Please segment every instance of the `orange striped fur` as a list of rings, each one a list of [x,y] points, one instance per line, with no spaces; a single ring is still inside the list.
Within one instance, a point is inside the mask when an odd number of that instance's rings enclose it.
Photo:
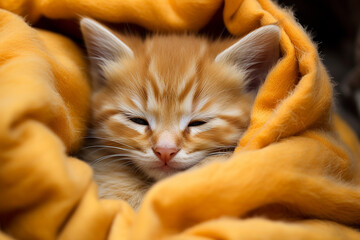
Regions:
[[[137,37],[117,35],[132,51],[133,57],[127,56],[104,62],[101,74],[106,83],[96,83],[92,99],[93,109],[91,134],[94,138],[82,156],[91,163],[95,173],[95,179],[99,185],[100,196],[106,198],[118,198],[126,200],[135,207],[139,204],[143,195],[153,182],[170,175],[204,163],[214,155],[225,156],[226,151],[233,150],[249,123],[251,109],[255,94],[246,90],[247,80],[247,71],[228,63],[214,61],[218,54],[232,45],[235,41],[230,39],[213,41],[192,35],[154,35],[143,40]],[[166,166],[156,155],[154,148],[160,144],[172,144],[179,150]],[[133,122],[132,118],[140,118],[147,121],[148,125],[144,125]],[[198,126],[188,126],[195,121],[204,121]]]

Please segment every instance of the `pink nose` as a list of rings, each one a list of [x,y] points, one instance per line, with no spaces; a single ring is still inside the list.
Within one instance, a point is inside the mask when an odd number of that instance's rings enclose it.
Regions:
[[[157,147],[156,147],[152,149],[154,153],[162,162],[167,163],[178,153],[180,149],[176,148]]]

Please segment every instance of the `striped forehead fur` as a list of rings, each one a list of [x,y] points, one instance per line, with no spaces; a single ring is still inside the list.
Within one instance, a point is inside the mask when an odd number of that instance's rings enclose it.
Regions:
[[[233,75],[223,84],[232,84],[241,89],[241,78],[244,82],[246,73],[228,65],[227,70],[217,67],[219,71],[207,71],[207,69],[213,68],[212,64],[215,57],[219,50],[224,48],[230,43],[226,42],[213,43],[210,49],[208,40],[192,36],[181,36],[173,35],[172,37],[159,35],[151,38],[145,41],[138,49],[135,44],[132,48],[136,57],[136,63],[126,59],[116,62],[112,62],[105,68],[107,77],[113,80],[114,84],[118,83],[125,92],[143,93],[142,97],[144,105],[154,106],[158,106],[159,100],[163,102],[181,101],[187,101],[189,104],[189,98],[194,98],[212,94],[218,91],[218,83],[214,79],[218,78],[218,74]],[[141,102],[136,99],[137,105]],[[193,93],[192,97],[188,95]]]
[[[219,157],[223,159],[229,157],[249,124],[252,106],[256,94],[248,89],[256,89],[264,78],[272,64],[268,60],[277,61],[280,29],[275,26],[266,26],[254,31],[250,36],[239,40],[233,39],[222,39],[214,40],[189,34],[148,35],[145,39],[139,37],[119,34],[90,19],[83,19],[80,24],[90,59],[94,89],[92,97],[92,113],[91,132],[94,138],[92,143],[97,145],[86,148],[86,159],[92,165],[100,191],[100,197],[120,198],[127,201],[135,207],[140,203],[141,197],[153,182],[196,165],[202,165]],[[170,159],[162,158],[169,153]],[[94,146],[102,148],[93,151]]]
[[[188,35],[155,35],[144,40],[120,35],[119,37],[134,52],[134,57],[126,57],[107,62],[103,69],[107,83],[101,90],[94,92],[93,101],[96,107],[93,113],[95,119],[102,121],[95,130],[100,137],[114,139],[137,150],[131,153],[136,165],[139,166],[153,178],[159,178],[163,176],[154,174],[146,167],[149,161],[156,161],[156,157],[151,149],[157,144],[162,142],[173,141],[181,150],[174,160],[174,166],[181,164],[188,166],[192,162],[198,162],[208,154],[230,146],[234,148],[248,124],[254,95],[245,91],[246,79],[246,71],[233,65],[214,61],[217,55],[232,44],[234,40],[227,40],[211,41],[205,38]],[[147,120],[148,126],[134,123],[129,118],[141,118]],[[201,121],[207,124],[189,128],[189,124],[194,121]],[[137,158],[144,159],[140,163]],[[167,139],[163,136],[172,136]]]

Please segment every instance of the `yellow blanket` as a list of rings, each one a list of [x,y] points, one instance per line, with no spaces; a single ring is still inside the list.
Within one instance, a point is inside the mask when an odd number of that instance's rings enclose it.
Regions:
[[[70,156],[80,145],[85,133],[85,125],[89,110],[89,91],[87,70],[83,54],[73,42],[56,34],[30,28],[19,15],[33,23],[43,16],[50,18],[73,18],[83,15],[114,22],[133,22],[154,30],[197,30],[204,26],[222,5],[220,0],[157,1],[149,0],[46,0],[1,0],[0,6],[0,119],[0,239],[140,239],[348,239],[360,239],[360,144],[353,132],[333,113],[332,86],[314,45],[289,13],[268,0],[228,0],[224,2],[224,23],[233,35],[243,35],[263,25],[276,24],[281,27],[281,46],[283,58],[270,74],[260,90],[253,109],[250,125],[231,160],[180,174],[156,184],[147,195],[138,213],[134,212],[126,203],[114,200],[99,200],[96,195],[96,186],[92,180],[91,169],[83,162]]]

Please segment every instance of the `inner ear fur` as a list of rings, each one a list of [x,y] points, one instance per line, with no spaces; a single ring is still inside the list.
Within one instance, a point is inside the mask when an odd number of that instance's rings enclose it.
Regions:
[[[216,62],[224,62],[236,66],[239,70],[246,71],[247,75],[248,90],[257,90],[264,81],[268,73],[278,60],[280,56],[280,28],[274,25],[268,25],[255,30],[250,33],[217,55],[215,59]]]

